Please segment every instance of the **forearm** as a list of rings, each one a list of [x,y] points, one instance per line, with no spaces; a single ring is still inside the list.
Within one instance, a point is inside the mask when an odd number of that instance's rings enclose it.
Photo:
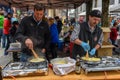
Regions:
[[[79,45],[83,42],[79,39],[76,39],[72,42],[78,45]]]
[[[95,48],[96,50],[100,48],[102,46],[98,44],[95,46]]]
[[[101,35],[98,41],[98,43],[95,47],[96,50],[100,48],[102,46],[103,38],[103,33],[101,33]]]

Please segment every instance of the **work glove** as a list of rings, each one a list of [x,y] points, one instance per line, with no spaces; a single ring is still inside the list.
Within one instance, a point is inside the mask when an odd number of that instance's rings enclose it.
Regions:
[[[88,43],[82,42],[80,45],[83,47],[84,51],[89,51],[90,49],[90,47]]]
[[[91,54],[89,55],[94,55],[96,51],[96,49],[94,47],[89,53]]]

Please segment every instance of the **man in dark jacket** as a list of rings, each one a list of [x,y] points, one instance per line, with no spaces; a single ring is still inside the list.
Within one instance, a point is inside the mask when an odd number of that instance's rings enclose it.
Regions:
[[[94,56],[96,52],[97,49],[100,48],[101,44],[102,46],[103,37],[103,33],[101,28],[96,25],[100,22],[101,18],[101,12],[98,10],[94,10],[90,12],[89,16],[89,20],[88,22],[84,22],[77,25],[72,33],[71,37],[71,41],[75,44],[74,45],[72,53],[72,56],[75,60],[76,56],[76,55],[80,55],[80,57],[85,56],[85,55],[87,51],[91,54],[90,55]]]
[[[34,14],[32,16],[28,16],[22,19],[22,20],[17,30],[16,35],[16,39],[22,43],[22,50],[21,59],[19,60],[24,61],[28,61],[26,60],[32,56],[31,48],[32,49],[34,49],[37,53],[37,54],[41,55],[45,56],[44,55],[47,51],[49,47],[50,43],[50,33],[48,23],[42,19],[44,14],[44,6],[42,4],[38,4],[38,3],[34,5]]]

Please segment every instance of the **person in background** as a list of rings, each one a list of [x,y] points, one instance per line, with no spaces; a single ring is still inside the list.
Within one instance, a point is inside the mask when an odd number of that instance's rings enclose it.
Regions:
[[[19,25],[19,22],[17,21],[13,21],[12,26],[9,31],[9,35],[10,43],[12,43],[16,42],[15,39],[15,34]],[[13,61],[19,61],[18,54],[17,52],[13,52]]]
[[[55,17],[55,18],[57,26],[58,32],[59,35],[61,31],[62,30],[62,26],[63,26],[62,22],[58,16]]]
[[[84,16],[80,16],[79,19],[79,23],[83,23],[84,21]]]
[[[39,55],[43,57],[45,57],[46,54],[46,58],[49,59],[47,54],[48,48],[49,50],[50,40],[50,32],[48,23],[42,19],[44,15],[44,6],[42,4],[38,3],[37,2],[34,6],[34,13],[33,15],[24,17],[21,21],[15,35],[17,41],[21,42],[22,46],[22,52],[21,50],[22,54],[21,52],[20,56],[21,54],[20,61],[25,62],[27,62],[29,58],[33,57],[32,51],[30,50],[35,50],[35,52]]]
[[[12,16],[11,20],[12,24],[14,21],[18,21],[17,16],[17,14],[13,14],[13,18]]]
[[[15,42],[15,34],[19,25],[19,22],[17,21],[13,21],[12,26],[9,31],[9,34],[10,42]]]
[[[117,27],[118,23],[116,22],[114,22],[113,27],[111,29],[110,35],[110,39],[112,43],[112,45],[115,45],[115,43],[117,39],[118,34],[117,31]]]
[[[12,14],[10,13],[7,14],[7,16],[4,18],[4,24],[3,25],[4,28],[3,28],[3,48],[5,46],[5,51],[4,51],[4,55],[7,55],[8,54],[7,49],[9,48],[10,40],[9,40],[9,31],[11,27],[11,17],[12,17]],[[5,46],[6,45],[6,46]]]
[[[80,24],[77,24],[72,33],[70,41],[71,40],[74,44],[74,45],[72,53],[72,58],[76,59],[76,56],[79,55],[81,57],[85,56],[87,52],[87,50],[90,54],[90,56],[94,56],[96,52],[96,50],[100,48],[102,44],[103,38],[103,32],[101,28],[96,25],[101,21],[101,12],[98,10],[92,10],[89,14],[89,18],[88,22],[84,22]]]
[[[0,48],[1,46],[2,48],[1,43],[3,32],[3,27],[4,19],[4,15],[2,11],[0,11]]]
[[[57,31],[57,26],[54,22],[54,19],[53,18],[50,18],[49,17],[48,22],[50,28],[51,38],[50,51],[52,54],[52,58],[57,58],[57,45],[59,41],[58,30]]]

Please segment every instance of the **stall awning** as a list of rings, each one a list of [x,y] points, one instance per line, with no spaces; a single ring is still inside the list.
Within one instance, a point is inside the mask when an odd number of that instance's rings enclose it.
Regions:
[[[101,7],[97,7],[92,9],[93,10],[100,10],[101,12],[102,8]],[[85,16],[86,14],[86,12],[83,12],[79,13],[79,16]]]
[[[30,8],[34,6],[33,5],[37,3],[41,3],[45,5],[46,8],[76,8],[82,4],[83,3],[90,1],[91,0],[71,0],[73,1],[69,0],[2,0],[0,1],[5,1],[6,3],[10,3],[11,5],[12,6],[21,8],[28,7]]]

